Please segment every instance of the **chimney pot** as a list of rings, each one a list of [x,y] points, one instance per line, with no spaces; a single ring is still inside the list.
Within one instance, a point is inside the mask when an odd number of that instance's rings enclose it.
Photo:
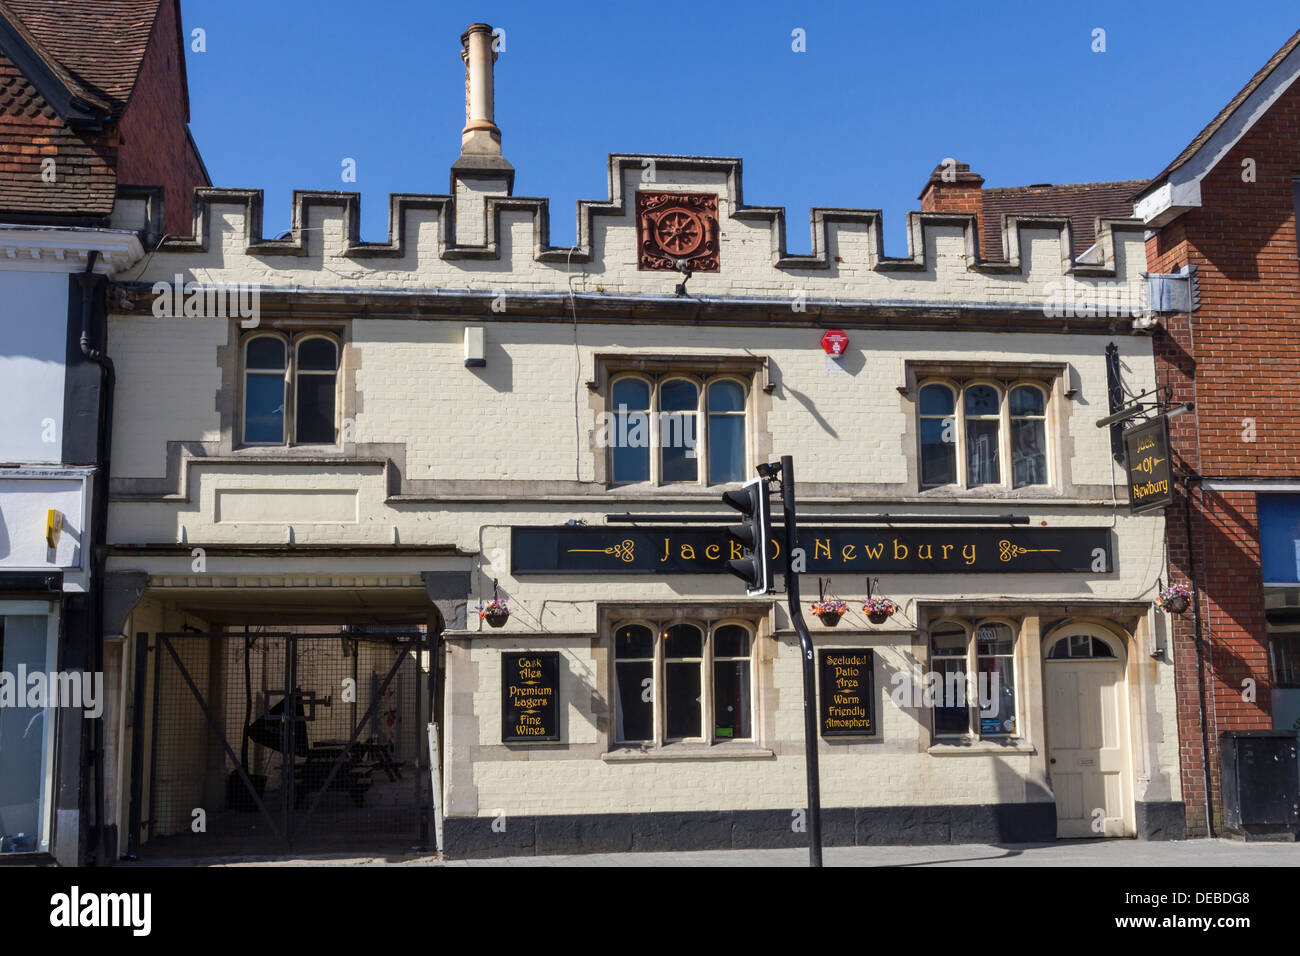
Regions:
[[[493,49],[493,28],[487,23],[472,23],[461,36],[462,48],[461,56],[466,68],[466,124],[462,132],[462,154],[501,156],[501,133],[494,120],[494,100],[493,65],[498,55]]]

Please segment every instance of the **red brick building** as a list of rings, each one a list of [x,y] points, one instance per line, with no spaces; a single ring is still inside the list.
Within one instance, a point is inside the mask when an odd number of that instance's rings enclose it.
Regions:
[[[1172,459],[1179,482],[1178,497],[1167,511],[1169,566],[1173,580],[1192,586],[1192,609],[1170,617],[1178,688],[1183,787],[1189,835],[1217,832],[1222,822],[1219,740],[1223,732],[1295,727],[1300,711],[1296,628],[1300,623],[1297,569],[1300,535],[1300,396],[1294,386],[1300,374],[1300,271],[1297,264],[1296,212],[1300,185],[1300,35],[1295,34],[1192,142],[1135,197],[1135,212],[1151,229],[1147,244],[1149,273],[1164,275],[1193,270],[1200,306],[1162,316],[1155,331],[1158,380],[1172,387],[1172,402],[1194,402],[1194,412],[1170,421]]]
[[[109,227],[118,194],[149,199],[155,227],[171,234],[186,234],[192,226],[194,188],[212,184],[188,129],[189,104],[179,0],[0,0],[0,222]]]

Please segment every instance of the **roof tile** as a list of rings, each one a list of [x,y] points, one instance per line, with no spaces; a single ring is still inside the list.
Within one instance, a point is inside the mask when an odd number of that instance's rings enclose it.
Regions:
[[[1003,257],[1002,240],[1002,216],[1011,214],[1023,215],[1069,216],[1073,229],[1073,254],[1077,257],[1095,242],[1095,227],[1097,218],[1132,218],[1132,197],[1147,184],[1145,180],[1056,185],[1044,185],[986,189],[982,191],[983,215],[980,225],[982,254],[985,259],[999,259]]]

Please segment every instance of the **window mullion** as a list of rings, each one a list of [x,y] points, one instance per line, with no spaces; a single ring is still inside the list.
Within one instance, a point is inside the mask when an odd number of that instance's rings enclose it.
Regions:
[[[716,622],[706,624],[704,645],[701,657],[701,728],[703,741],[710,746],[714,741],[714,730],[716,726],[713,696],[713,633],[716,626]]]
[[[966,697],[970,734],[976,738],[980,737],[978,681],[978,623],[968,632],[966,680]]]
[[[966,435],[966,414],[964,408],[964,386],[957,391],[957,403],[954,410],[957,451],[957,468],[956,483],[959,488],[963,489],[967,488]]]
[[[287,344],[287,353],[285,375],[285,398],[284,402],[285,414],[284,444],[292,446],[296,440],[296,351],[297,343],[291,340]]]
[[[650,475],[651,484],[656,487],[662,485],[662,453],[659,409],[660,405],[660,391],[661,381],[657,378],[653,383],[650,399],[649,415]]]
[[[1000,474],[1000,483],[1003,488],[1013,487],[1014,483],[1011,442],[1010,417],[1010,396],[1015,384],[1004,386],[1000,402],[999,433],[999,456],[1001,461]]]
[[[696,411],[695,432],[697,479],[697,483],[705,486],[709,485],[708,428],[708,403],[707,398],[709,383],[709,379],[704,379],[700,387]]]
[[[664,669],[664,636],[666,624],[657,621],[654,625],[655,629],[653,701],[654,727],[654,743],[656,747],[663,747],[666,741],[666,675]]]

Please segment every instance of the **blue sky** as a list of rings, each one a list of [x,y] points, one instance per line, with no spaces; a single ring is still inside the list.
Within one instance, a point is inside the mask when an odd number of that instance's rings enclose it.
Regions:
[[[861,0],[843,3],[709,2],[598,3],[492,2],[461,4],[391,0],[181,0],[186,31],[205,30],[206,52],[187,52],[193,131],[216,186],[265,189],[265,233],[275,235],[289,227],[292,189],[342,189],[362,193],[362,238],[384,239],[390,192],[445,193],[465,116],[459,35],[468,23],[482,20],[507,31],[496,69],[496,113],[505,155],[516,168],[515,193],[550,198],[552,244],[573,244],[577,199],[606,199],[606,155],[612,151],[738,156],[745,162],[744,198],[749,205],[785,205],[790,251],[809,251],[809,206],[881,208],[889,254],[905,252],[905,218],[933,167],[949,155],[967,163],[993,186],[1148,178],[1163,168],[1300,25],[1295,1],[1243,4],[1155,0],[1087,3]],[[357,183],[341,182],[342,159],[356,159]],[[794,29],[806,31],[806,52],[791,51]],[[1091,51],[1096,28],[1105,30],[1105,52]]]

